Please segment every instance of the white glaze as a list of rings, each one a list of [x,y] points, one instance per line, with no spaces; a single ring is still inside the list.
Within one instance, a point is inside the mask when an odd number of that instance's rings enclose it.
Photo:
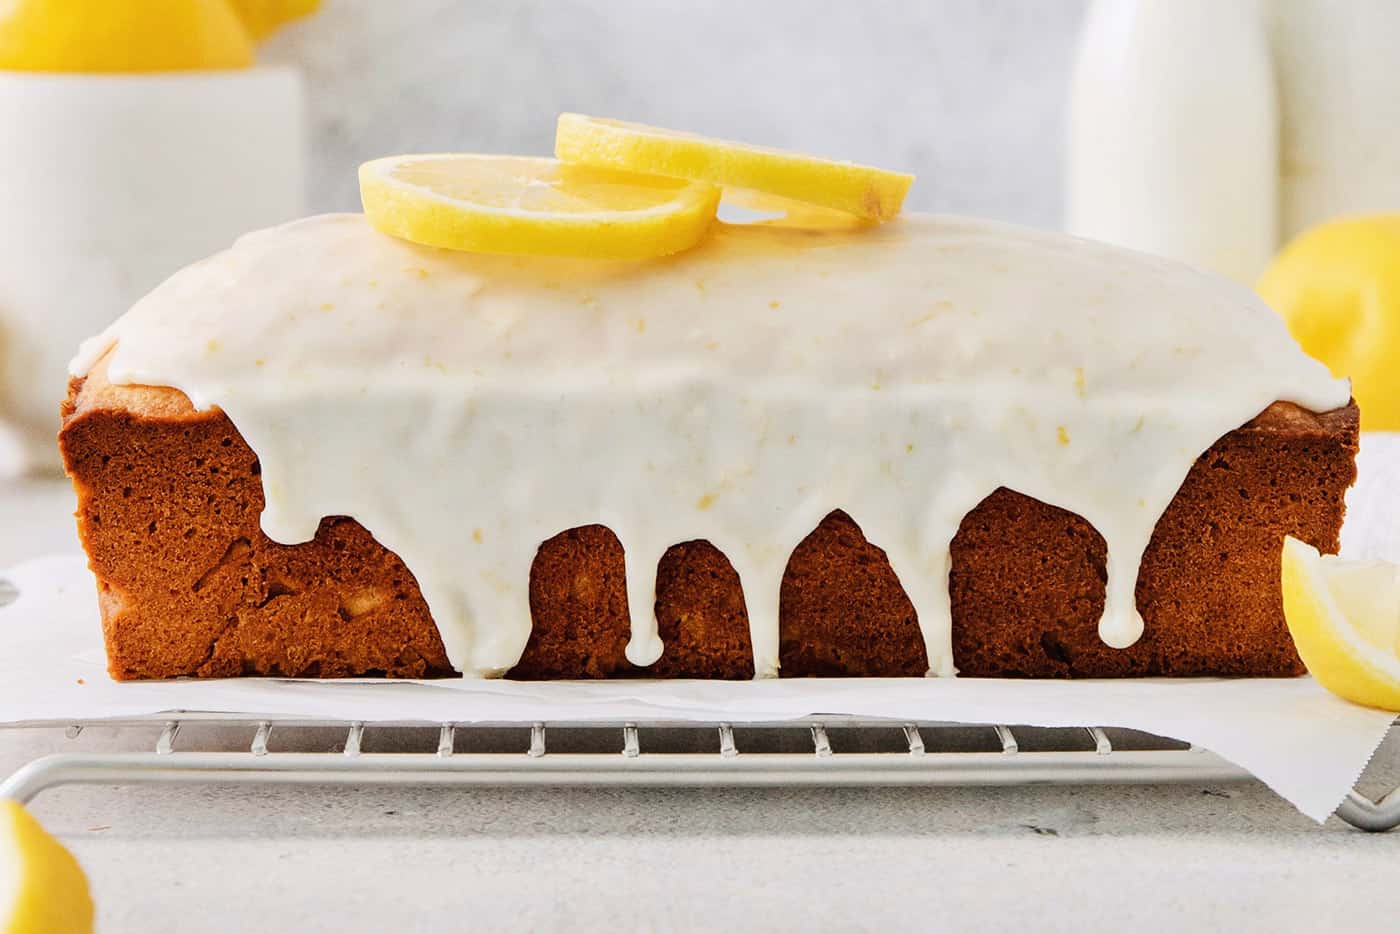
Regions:
[[[261,459],[267,535],[288,544],[311,538],[324,515],[353,515],[413,570],[454,665],[470,676],[502,673],[518,660],[529,636],[528,573],[539,543],[563,529],[598,522],[613,528],[625,548],[634,663],[648,665],[662,651],[653,616],[655,563],[672,543],[707,538],[730,558],[744,587],[758,676],[777,673],[779,582],[792,548],[832,509],[845,508],[887,555],[917,610],[933,674],[952,675],[947,548],[964,514],[1001,485],[1082,514],[1108,541],[1108,588],[1101,635],[1110,646],[1130,646],[1142,632],[1133,597],[1137,568],[1156,522],[1200,451],[1280,398],[1320,412],[1346,404],[1349,388],[1300,352],[1275,314],[1243,288],[1177,264],[1069,238],[974,220],[913,216],[868,231],[820,232],[722,225],[700,248],[666,260],[636,263],[494,257],[425,249],[375,233],[359,215],[333,215],[248,235],[228,251],[177,274],[79,352],[72,371],[80,376],[107,351],[112,382],[178,387],[199,407],[222,407]]]

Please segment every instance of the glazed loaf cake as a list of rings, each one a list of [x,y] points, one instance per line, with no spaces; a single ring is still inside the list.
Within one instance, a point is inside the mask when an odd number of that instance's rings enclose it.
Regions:
[[[427,248],[382,234],[357,215],[325,215],[257,233],[170,278],[79,352],[60,441],[80,502],[80,529],[98,580],[112,671],[120,678],[256,674],[510,677],[1095,676],[1300,673],[1279,609],[1279,553],[1285,533],[1334,551],[1356,448],[1357,416],[1347,385],[1300,351],[1279,318],[1247,290],[1176,264],[1057,235],[966,219],[912,215],[864,229],[719,224],[694,249],[657,261],[612,261],[494,255]]]
[[[110,385],[101,367],[71,385],[59,441],[78,496],[78,527],[97,579],[111,674],[120,679],[254,675],[433,677],[453,674],[431,615],[408,568],[351,518],[326,518],[312,541],[288,547],[269,540],[258,524],[264,503],[258,459],[222,411],[196,411],[177,390]],[[1279,402],[1202,453],[1155,529],[1137,582],[1137,605],[1147,624],[1142,638],[1127,650],[1104,646],[1096,629],[1104,598],[1105,542],[1087,522],[1072,513],[1002,488],[969,512],[953,542],[951,582],[955,666],[966,677],[1092,677],[1222,675],[1286,676],[1304,673],[1283,621],[1278,582],[1281,539],[1290,534],[1331,553],[1337,549],[1345,492],[1353,481],[1359,415],[1354,405],[1320,415]],[[529,582],[533,630],[511,678],[553,679],[643,676],[742,679],[755,675],[748,623],[738,578],[723,554],[702,540],[669,549],[657,568],[656,613],[666,653],[647,670],[628,663],[629,616],[621,544],[608,529],[596,525],[564,530],[540,546]],[[879,547],[865,540],[855,518],[834,511],[792,553],[781,588],[781,676],[922,676],[929,667],[913,608]]]

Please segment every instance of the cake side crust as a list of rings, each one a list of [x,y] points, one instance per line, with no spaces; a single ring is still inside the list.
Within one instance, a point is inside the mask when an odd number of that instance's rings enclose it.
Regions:
[[[264,675],[429,677],[452,672],[412,573],[358,524],[342,516],[325,519],[313,541],[286,547],[264,537],[257,522],[264,501],[256,458],[223,412],[197,412],[181,392],[168,388],[113,386],[101,365],[71,385],[59,441],[79,499],[79,530],[98,583],[110,665],[114,678]],[[1322,415],[1278,402],[1202,454],[1158,525],[1138,579],[1137,600],[1148,626],[1141,642],[1127,650],[1110,650],[1098,640],[1096,626],[1103,599],[1104,540],[1078,516],[1006,489],[996,491],[965,517],[953,549],[954,661],[964,676],[1107,677],[1138,675],[1295,675],[1303,672],[1283,623],[1278,594],[1278,552],[1283,534],[1293,534],[1326,551],[1336,551],[1345,491],[1353,480],[1358,418],[1354,405]],[[754,673],[742,592],[727,559],[705,541],[673,546],[658,567],[656,611],[667,652],[650,670],[631,667],[623,654],[629,632],[621,543],[601,525],[562,531],[540,547],[529,582],[534,629],[513,678],[667,677],[748,678]],[[784,576],[781,601],[782,675],[922,675],[927,665],[914,611],[878,546],[861,536],[857,516],[830,514],[794,552]]]
[[[357,523],[343,518],[325,518],[313,541],[288,547],[269,540],[258,527],[263,501],[258,461],[221,411],[196,412],[185,397],[171,390],[109,386],[99,371],[72,386],[59,443],[78,497],[78,530],[96,577],[111,674],[118,679],[254,675],[431,677],[453,673],[434,625],[408,569]]]

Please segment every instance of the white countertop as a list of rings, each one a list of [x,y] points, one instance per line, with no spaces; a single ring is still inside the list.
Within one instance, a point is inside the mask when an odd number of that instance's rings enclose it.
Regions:
[[[593,930],[1091,930],[1128,925],[1138,930],[1391,930],[1400,907],[1400,835],[1365,835],[1334,819],[1319,828],[1258,784],[1211,786],[947,789],[728,790],[433,789],[59,788],[40,795],[32,810],[78,854],[93,880],[102,932],[448,929]],[[0,485],[0,568],[31,555],[74,549],[71,491],[58,481]],[[72,741],[56,730],[0,730],[0,775],[47,751],[151,749],[158,731],[89,729]],[[1400,782],[1400,741],[1393,734],[1361,785],[1374,794]]]

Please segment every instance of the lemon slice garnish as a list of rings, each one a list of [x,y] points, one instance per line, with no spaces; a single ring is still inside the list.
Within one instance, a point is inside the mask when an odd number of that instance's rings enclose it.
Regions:
[[[788,151],[758,147],[670,130],[564,112],[557,120],[555,155],[566,162],[640,172],[706,182],[729,188],[748,189],[840,211],[873,221],[887,221],[899,213],[914,176],[850,163],[828,160]]]
[[[320,0],[231,0],[235,10],[255,40],[263,39],[288,22],[314,13],[320,7]]]
[[[94,910],[86,878],[77,860],[16,801],[0,801],[0,930],[14,934],[85,934],[92,931]]]
[[[1359,704],[1400,712],[1400,566],[1385,561],[1350,561],[1320,554],[1314,547],[1288,536],[1284,543],[1282,557],[1282,599],[1287,623],[1300,656],[1310,673],[1329,691]]]
[[[1328,365],[1334,375],[1350,377],[1360,411],[1362,430],[1400,431],[1400,214],[1334,220],[1304,233],[1284,249],[1258,283],[1258,292],[1284,317],[1292,333],[1306,352]]]
[[[138,2],[75,2],[71,0],[9,0],[0,4],[0,70],[109,73],[247,68],[253,63],[253,44],[247,30],[231,6],[223,0],[145,0]]]
[[[859,230],[875,226],[877,222],[842,211],[785,198],[760,191],[730,187],[723,190],[720,218],[725,221],[725,208],[737,209],[753,216],[738,222],[748,225],[771,227],[789,227],[809,230],[834,232]]]
[[[604,258],[643,258],[667,255],[690,248],[703,237],[714,220],[720,190],[709,184],[559,163],[554,159],[464,154],[394,156],[365,163],[359,173],[362,202],[368,219],[382,232],[425,245],[477,252]]]

